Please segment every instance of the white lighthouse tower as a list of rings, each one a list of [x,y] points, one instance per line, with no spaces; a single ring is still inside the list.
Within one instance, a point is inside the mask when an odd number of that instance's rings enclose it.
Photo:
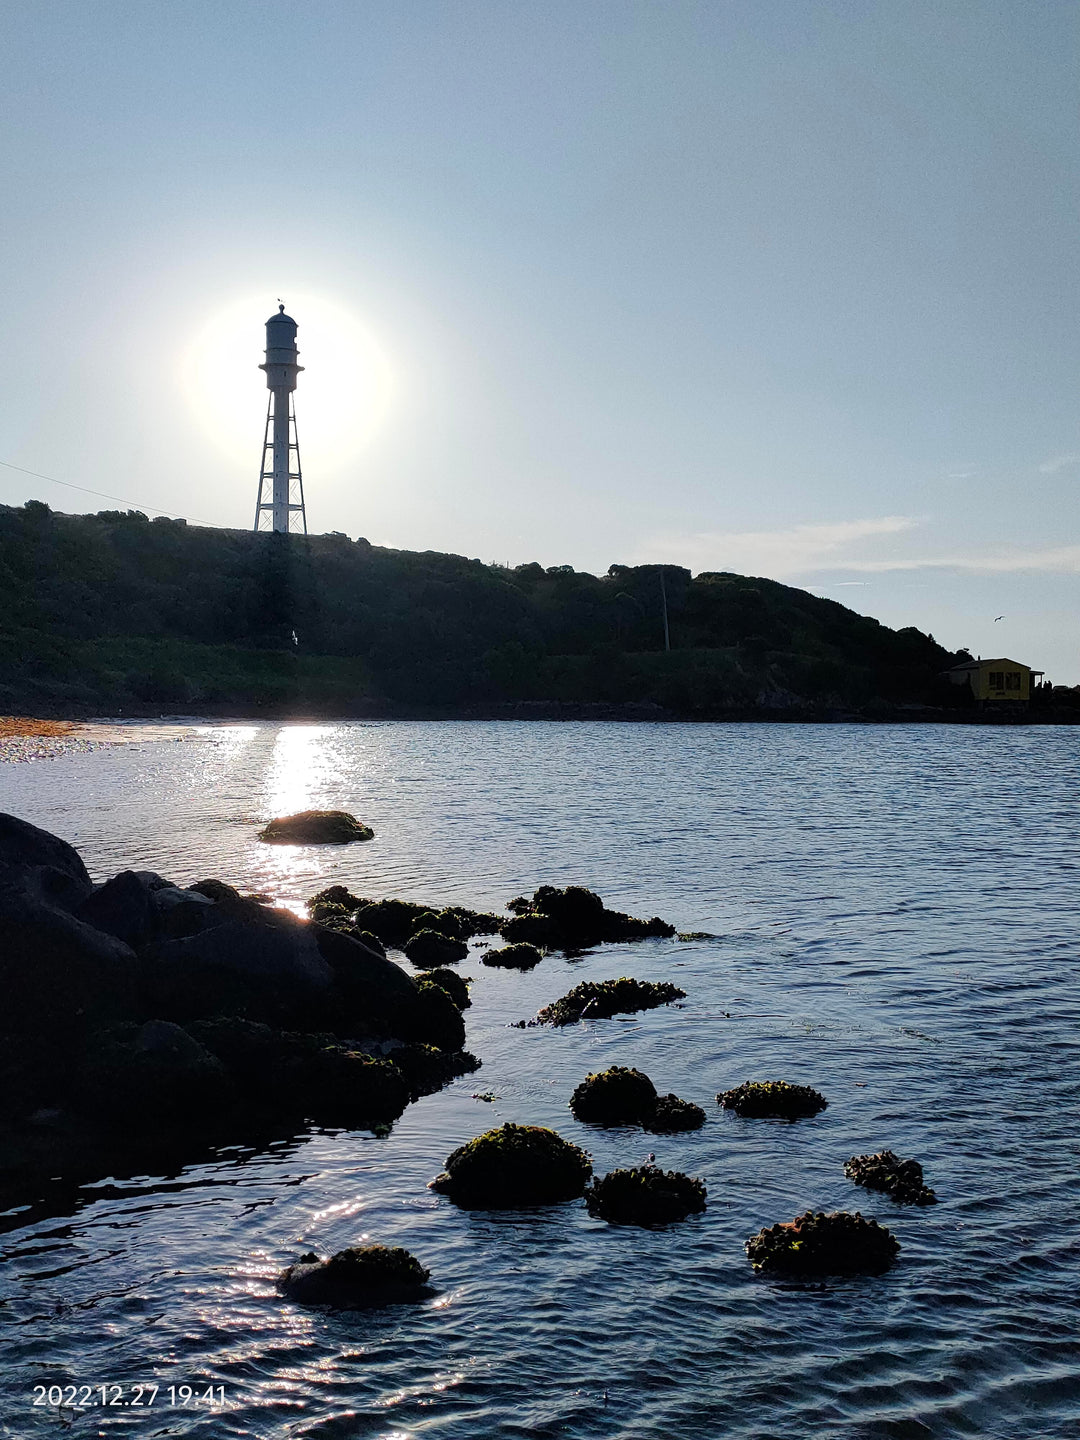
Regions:
[[[302,480],[293,396],[300,371],[296,341],[297,325],[280,304],[278,313],[271,316],[266,323],[265,362],[259,368],[265,371],[269,397],[254,529],[285,533],[292,531],[307,533]]]

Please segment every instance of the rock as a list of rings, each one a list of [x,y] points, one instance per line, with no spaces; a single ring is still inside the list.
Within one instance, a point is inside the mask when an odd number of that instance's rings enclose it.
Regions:
[[[562,1026],[584,1019],[607,1018],[615,1014],[630,1013],[661,1006],[685,997],[685,992],[668,982],[648,982],[622,977],[602,982],[583,982],[555,1002],[539,1011],[534,1023]]]
[[[706,1119],[706,1114],[703,1108],[692,1102],[684,1101],[673,1094],[657,1097],[655,1105],[642,1121],[644,1129],[653,1133],[680,1133],[702,1128]]]
[[[168,1021],[154,1020],[99,1035],[85,1061],[75,1099],[79,1109],[114,1125],[159,1127],[163,1125],[203,1126],[216,1119],[235,1099],[234,1088],[222,1062],[182,1028]]]
[[[109,1026],[135,1016],[138,996],[138,968],[135,953],[126,943],[78,920],[63,908],[46,903],[41,897],[41,871],[10,869],[0,876],[0,991],[0,1032],[11,1034],[47,1033],[57,1042],[102,1026]]]
[[[249,1106],[322,1124],[374,1129],[396,1121],[411,1099],[410,1087],[403,1073],[387,1058],[376,1057],[360,1049],[358,1044],[333,1034],[284,1031],[241,1019],[216,1019],[190,1023],[190,1033],[222,1062]]]
[[[533,968],[540,963],[543,957],[542,951],[532,944],[518,943],[487,951],[481,955],[481,961],[485,966],[513,968],[524,970]]]
[[[937,1203],[936,1193],[924,1184],[922,1166],[913,1159],[902,1161],[889,1149],[870,1155],[854,1156],[844,1164],[844,1173],[856,1184],[885,1193],[898,1203],[924,1206]]]
[[[462,1208],[498,1209],[550,1205],[582,1196],[591,1171],[591,1162],[586,1152],[566,1141],[555,1132],[542,1127],[509,1124],[487,1132],[453,1151],[446,1160],[446,1171],[433,1180],[429,1188],[446,1195]]]
[[[83,894],[89,893],[92,884],[81,858],[73,847],[50,833],[8,814],[0,813],[0,872],[10,867],[54,870],[68,877]]]
[[[858,1213],[837,1212],[829,1214],[807,1211],[790,1222],[783,1222],[762,1230],[746,1242],[746,1251],[756,1271],[768,1275],[804,1276],[878,1274],[887,1270],[901,1247],[890,1231],[873,1220],[866,1220]]]
[[[350,912],[354,912],[373,903],[370,899],[356,896],[344,886],[336,885],[328,887],[309,898],[307,902],[309,910],[313,907],[324,904],[336,906]]]
[[[723,1108],[732,1110],[741,1117],[795,1119],[814,1115],[827,1107],[828,1102],[820,1093],[809,1087],[794,1085],[780,1081],[765,1082],[747,1082],[734,1089],[718,1094],[717,1101]]]
[[[416,920],[428,911],[428,907],[392,898],[364,905],[356,911],[354,922],[358,929],[368,930],[377,935],[384,944],[393,948],[401,948],[413,932]]]
[[[156,942],[142,951],[147,990],[154,1006],[179,1021],[221,1014],[237,1014],[284,1024],[305,1016],[303,1023],[317,1022],[329,1005],[335,973],[321,953],[316,930],[284,911],[259,910],[259,921],[232,919],[186,938]]]
[[[398,1045],[389,1051],[387,1057],[404,1078],[413,1100],[438,1091],[455,1078],[479,1070],[481,1061],[465,1050],[449,1051],[428,1044],[412,1043]]]
[[[220,923],[226,918],[226,911],[217,907],[212,899],[201,893],[173,886],[152,872],[126,870],[93,891],[78,908],[78,917],[103,932],[114,935],[137,949],[156,940],[189,936]]]
[[[657,1098],[656,1089],[649,1077],[636,1069],[614,1066],[603,1072],[589,1074],[575,1089],[569,1103],[570,1109],[578,1120],[604,1126],[641,1125],[654,1108]]]
[[[299,1262],[282,1271],[277,1279],[278,1288],[289,1298],[302,1304],[323,1305],[344,1309],[369,1308],[386,1305],[417,1302],[435,1293],[427,1284],[430,1274],[406,1249],[370,1245],[348,1248],[321,1262],[314,1254],[303,1255]]]
[[[346,812],[314,810],[272,819],[258,833],[258,838],[267,843],[284,844],[345,844],[373,839],[374,831]]]
[[[465,1025],[460,1011],[452,998],[443,987],[421,980],[417,986],[417,1000],[410,1012],[400,1017],[396,1028],[402,1038],[426,1041],[446,1050],[461,1050],[465,1039]]]
[[[468,956],[468,946],[465,941],[452,938],[433,929],[420,929],[404,944],[404,953],[411,962],[418,967],[437,967],[459,962]]]
[[[244,898],[237,889],[218,879],[209,878],[197,882],[188,888],[190,892],[197,893],[208,899],[220,904],[236,907],[241,905]]]
[[[583,950],[600,944],[655,937],[671,937],[676,933],[674,927],[657,917],[645,921],[607,909],[598,895],[584,887],[572,886],[561,889],[550,886],[540,886],[529,901],[517,896],[507,908],[514,912],[514,918],[501,924],[500,932],[509,942],[533,944],[542,949]]]
[[[672,1095],[658,1096],[652,1081],[639,1070],[616,1066],[604,1072],[591,1074],[576,1088],[570,1101],[570,1107],[576,1118],[584,1122],[607,1126],[638,1125],[652,1133],[672,1133],[700,1128],[706,1118],[703,1108]]]
[[[460,1011],[471,1007],[468,982],[454,971],[442,968],[437,968],[426,972],[421,983],[432,984],[444,990],[449,996],[456,1007]]]
[[[614,1224],[633,1225],[650,1228],[670,1224],[706,1210],[706,1187],[702,1181],[674,1171],[665,1171],[649,1164],[639,1168],[616,1170],[593,1182],[585,1192],[586,1205],[590,1214]]]

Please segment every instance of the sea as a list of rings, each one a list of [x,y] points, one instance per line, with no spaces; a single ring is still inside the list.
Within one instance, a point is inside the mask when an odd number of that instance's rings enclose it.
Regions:
[[[151,868],[184,885],[212,875],[294,907],[332,882],[364,895],[496,909],[541,884],[590,886],[612,907],[714,937],[605,946],[580,957],[549,956],[529,974],[484,968],[475,952],[457,968],[472,981],[466,1043],[483,1068],[411,1106],[388,1134],[311,1128],[259,1148],[239,1142],[165,1174],[116,1175],[35,1198],[0,1221],[0,1436],[253,1437],[264,1440],[903,1440],[1080,1438],[1080,836],[1080,730],[1064,727],[893,725],[360,722],[219,725],[0,770],[0,807],[75,843],[98,881],[124,868]],[[508,1121],[548,1126],[590,1151],[596,1173],[654,1160],[706,1181],[706,1213],[655,1232],[605,1224],[576,1202],[521,1212],[464,1212],[426,1187],[453,1148]],[[901,1249],[886,1275],[806,1283],[760,1278],[744,1253],[748,1236],[808,1209],[861,1211],[889,1227]],[[406,1246],[430,1269],[435,1293],[423,1304],[352,1313],[300,1308],[277,1293],[274,1276],[302,1253],[370,1242]],[[633,1066],[708,1113],[704,1129],[671,1137],[578,1124],[567,1101],[583,1076],[614,1064]],[[687,999],[659,1010],[556,1029],[513,1027],[582,980],[627,976],[676,982]],[[375,829],[372,842],[344,847],[266,847],[255,834],[267,817],[315,807],[347,809]],[[820,1089],[829,1108],[800,1122],[742,1119],[717,1105],[716,1094],[751,1079],[780,1079]],[[913,1209],[851,1184],[844,1161],[884,1148],[918,1160],[940,1203]]]

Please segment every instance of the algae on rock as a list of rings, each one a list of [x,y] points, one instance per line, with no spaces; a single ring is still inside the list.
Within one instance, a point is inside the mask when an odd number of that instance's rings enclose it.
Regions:
[[[707,1192],[704,1182],[679,1172],[662,1170],[652,1163],[638,1168],[616,1170],[593,1182],[584,1194],[589,1213],[610,1223],[646,1227],[664,1226],[705,1210]]]
[[[585,1019],[608,1018],[616,1014],[631,1013],[665,1005],[685,997],[684,991],[667,982],[640,981],[627,977],[601,982],[583,982],[555,1002],[539,1011],[533,1023],[563,1026]]]
[[[824,1096],[810,1087],[794,1085],[781,1081],[745,1082],[736,1088],[717,1094],[717,1101],[723,1108],[731,1110],[742,1117],[795,1119],[811,1116],[826,1108],[828,1103]]]
[[[592,1168],[589,1155],[548,1128],[507,1124],[478,1136],[452,1152],[445,1161],[446,1170],[430,1182],[430,1188],[445,1195],[464,1208],[502,1209],[550,1205],[582,1196]]]
[[[791,1221],[764,1228],[746,1242],[746,1252],[756,1271],[769,1275],[805,1276],[879,1274],[890,1266],[901,1247],[890,1231],[873,1220],[866,1220],[860,1213],[838,1212],[830,1213],[806,1211]]]

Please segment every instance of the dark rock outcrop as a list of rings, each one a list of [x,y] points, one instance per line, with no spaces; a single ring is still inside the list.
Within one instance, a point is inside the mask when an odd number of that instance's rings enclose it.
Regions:
[[[781,1081],[745,1082],[740,1086],[717,1095],[717,1101],[723,1108],[731,1110],[742,1117],[795,1119],[811,1116],[826,1108],[828,1103],[824,1096],[810,1087],[794,1085]]]
[[[555,1002],[539,1011],[533,1023],[562,1026],[586,1019],[608,1018],[616,1014],[631,1013],[661,1006],[685,997],[684,991],[667,982],[651,982],[622,977],[602,982],[583,982]]]
[[[640,1125],[655,1106],[657,1095],[655,1087],[647,1075],[635,1069],[615,1065],[603,1072],[589,1074],[574,1090],[569,1103],[570,1109],[578,1120],[602,1126]]]
[[[421,982],[437,986],[445,991],[459,1011],[472,1007],[469,992],[469,986],[465,979],[452,970],[441,968],[436,968],[426,972]]]
[[[655,1104],[642,1122],[645,1129],[653,1133],[680,1133],[702,1128],[707,1117],[703,1108],[692,1102],[683,1100],[670,1093],[664,1096],[658,1096]]]
[[[510,943],[527,943],[542,949],[577,951],[605,943],[674,936],[675,928],[658,917],[645,921],[606,908],[600,896],[581,886],[570,886],[563,889],[542,885],[535,892],[530,902],[519,896],[507,907],[514,911],[514,917],[501,925],[500,932]]]
[[[542,951],[532,944],[516,943],[502,947],[489,950],[481,954],[481,961],[485,966],[511,968],[525,970],[533,968],[540,963],[543,957]]]
[[[153,1020],[101,1034],[90,1048],[83,1065],[75,1103],[80,1112],[114,1125],[132,1126],[198,1125],[232,1105],[236,1097],[234,1083],[220,1060],[182,1028],[165,1020]]]
[[[937,1203],[936,1193],[924,1184],[922,1165],[914,1159],[901,1161],[891,1150],[884,1150],[875,1154],[851,1157],[844,1165],[844,1173],[856,1184],[885,1193],[899,1204],[925,1206]]]
[[[790,1222],[783,1222],[762,1230],[746,1242],[746,1251],[756,1271],[765,1274],[809,1277],[831,1275],[878,1274],[887,1270],[901,1247],[890,1231],[873,1220],[865,1220],[860,1213],[836,1212],[830,1214],[807,1211]]]
[[[404,954],[418,968],[436,968],[459,962],[468,957],[468,946],[466,942],[429,928],[423,928],[414,933],[404,945]]]
[[[258,833],[258,838],[266,843],[281,844],[331,844],[338,845],[369,840],[374,836],[374,831],[346,812],[314,810],[272,819]]]
[[[445,1162],[447,1169],[429,1184],[432,1189],[447,1196],[462,1208],[500,1209],[550,1205],[582,1196],[592,1168],[588,1154],[553,1131],[542,1127],[508,1124],[479,1136],[452,1152]]]
[[[407,1250],[374,1245],[344,1249],[324,1261],[309,1253],[281,1272],[277,1281],[278,1288],[289,1298],[302,1304],[348,1309],[371,1308],[386,1305],[419,1302],[435,1292],[427,1284],[430,1274]]]
[[[706,1188],[703,1181],[678,1172],[663,1170],[650,1164],[637,1168],[616,1170],[594,1181],[585,1192],[586,1205],[590,1214],[614,1224],[631,1225],[649,1228],[667,1225],[706,1210]]]

